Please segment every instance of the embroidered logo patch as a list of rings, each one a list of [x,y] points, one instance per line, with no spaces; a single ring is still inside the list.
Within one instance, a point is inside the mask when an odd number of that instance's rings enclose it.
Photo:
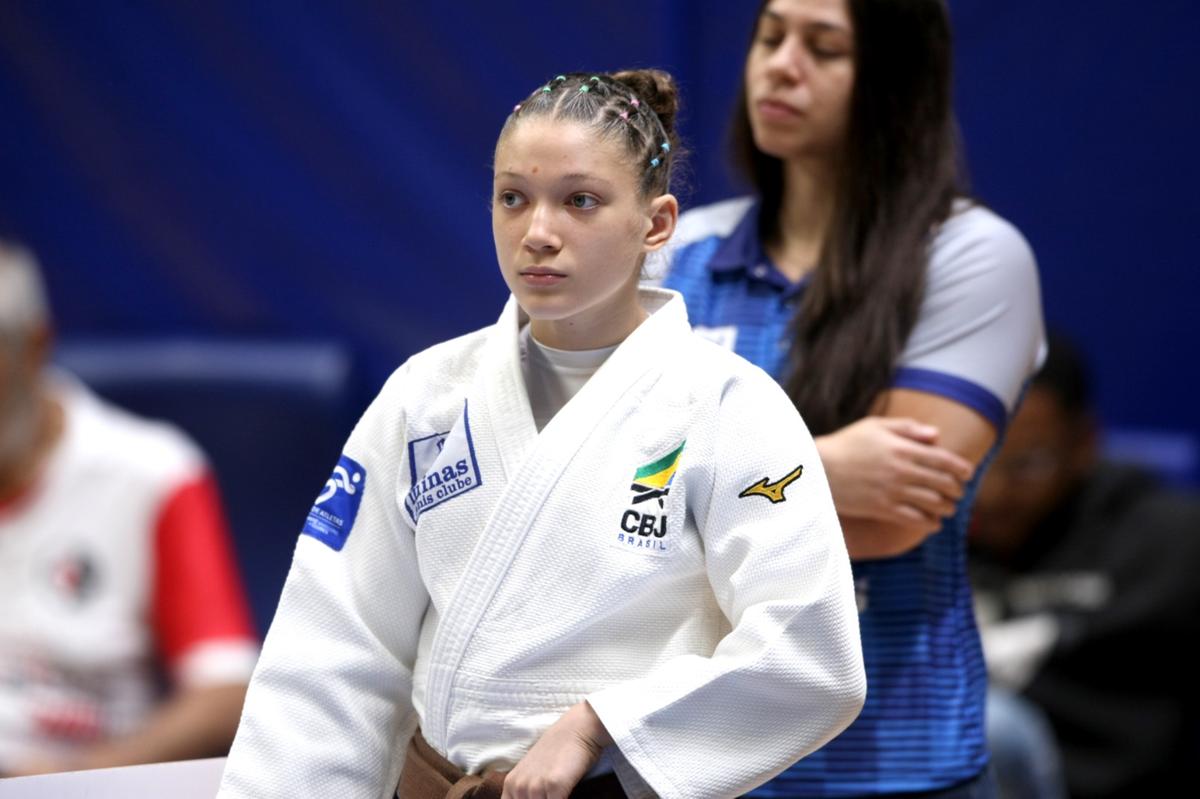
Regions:
[[[667,496],[681,456],[686,442],[682,442],[676,449],[660,458],[636,470],[631,487],[634,493],[633,504],[638,504],[651,499],[657,499],[660,508],[664,507],[663,497]]]
[[[770,482],[767,476],[748,487],[738,494],[739,499],[753,496],[762,496],[766,498],[773,504],[780,503],[786,501],[785,489],[802,475],[804,465],[800,465],[784,477],[774,482]]]
[[[354,460],[343,454],[309,513],[302,532],[321,541],[336,551],[342,549],[352,529],[366,486],[366,470]]]
[[[430,435],[408,442],[411,485],[404,502],[405,508],[414,523],[428,510],[482,485],[482,478],[475,452],[469,422],[468,404],[465,400],[462,415],[449,432]]]
[[[619,523],[619,531],[616,536],[618,543],[631,547],[666,552],[667,516],[666,512],[656,513],[654,508],[643,504],[657,499],[658,511],[666,509],[664,499],[669,493],[686,440],[669,453],[635,470],[631,486],[633,507],[624,512]]]

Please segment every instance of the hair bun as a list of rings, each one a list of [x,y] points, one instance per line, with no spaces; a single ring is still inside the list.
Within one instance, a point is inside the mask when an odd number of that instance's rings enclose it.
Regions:
[[[679,108],[680,98],[677,85],[671,75],[664,71],[655,69],[622,70],[612,74],[612,79],[629,88],[638,99],[650,107],[657,114],[673,148],[679,144],[675,126],[675,121]]]

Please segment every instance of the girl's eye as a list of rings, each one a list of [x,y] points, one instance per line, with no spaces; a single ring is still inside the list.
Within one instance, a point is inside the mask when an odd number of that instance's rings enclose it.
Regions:
[[[517,207],[521,202],[521,196],[515,192],[510,191],[500,192],[499,199],[502,207],[511,208]]]
[[[576,209],[585,210],[598,206],[598,200],[594,197],[584,194],[575,194],[570,199],[570,203],[572,207]]]

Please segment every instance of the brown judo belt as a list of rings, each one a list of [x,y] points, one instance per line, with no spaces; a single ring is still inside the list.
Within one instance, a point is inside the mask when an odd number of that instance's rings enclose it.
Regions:
[[[506,773],[489,770],[480,775],[469,775],[442,756],[428,744],[418,730],[414,734],[408,745],[404,765],[396,793],[397,799],[501,799]],[[621,787],[619,781],[614,774],[606,774],[580,783],[571,794],[571,799],[627,799]]]

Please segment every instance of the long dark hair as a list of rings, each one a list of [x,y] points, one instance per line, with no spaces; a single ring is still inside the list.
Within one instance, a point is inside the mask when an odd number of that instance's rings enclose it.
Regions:
[[[923,295],[929,243],[936,228],[950,215],[955,197],[965,191],[951,106],[952,45],[948,13],[944,0],[847,0],[855,34],[855,77],[846,136],[837,173],[837,195],[831,223],[818,264],[795,315],[786,390],[815,434],[827,433],[864,416],[891,381],[894,365],[917,319]],[[744,79],[734,116],[731,141],[734,159],[761,197],[760,236],[764,242],[778,239],[784,188],[783,162],[762,152],[753,144]],[[760,18],[769,0],[759,7]]]

